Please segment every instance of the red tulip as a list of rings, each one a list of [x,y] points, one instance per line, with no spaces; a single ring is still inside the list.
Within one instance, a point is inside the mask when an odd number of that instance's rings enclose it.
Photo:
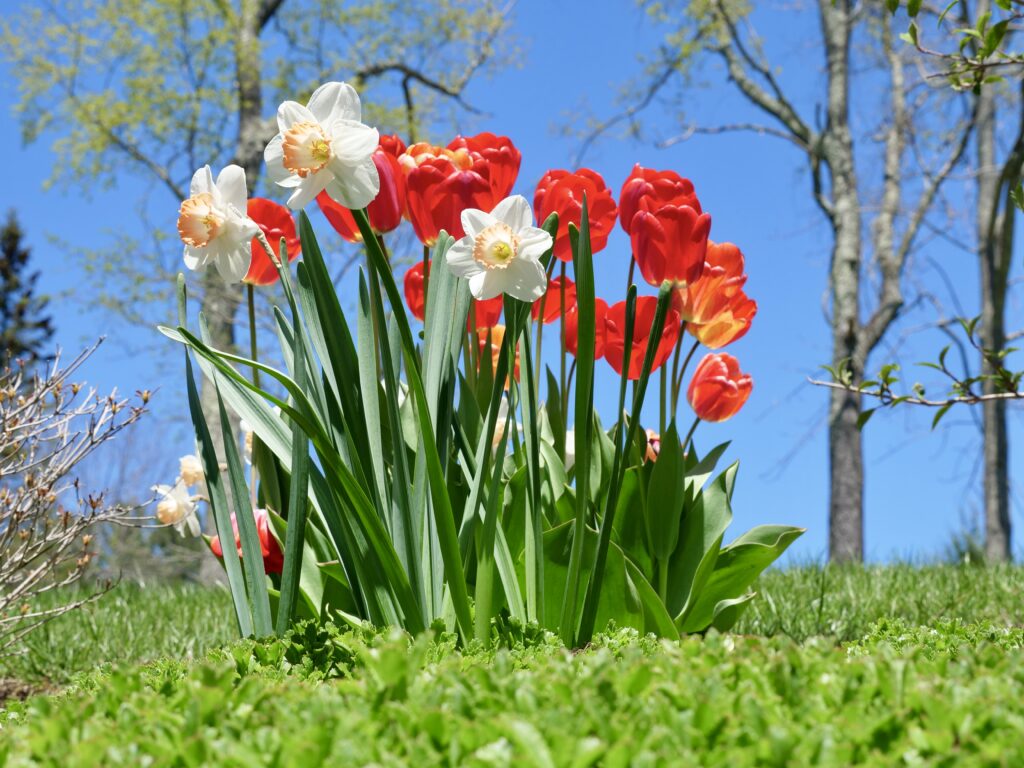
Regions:
[[[562,307],[562,278],[549,279],[547,292],[538,300],[534,302],[531,310],[533,319],[539,319],[543,307],[543,324],[549,324],[555,322],[563,314]],[[564,311],[566,315],[576,308],[576,290],[575,283],[570,279],[566,277],[564,295]]]
[[[425,318],[424,266],[424,262],[418,261],[406,271],[403,283],[405,298],[410,311],[417,320],[423,322]],[[429,276],[429,260],[426,274]]]
[[[442,229],[457,239],[465,235],[461,221],[461,212],[467,208],[489,211],[508,194],[518,173],[520,154],[506,137],[497,137],[492,134],[481,134],[473,137],[458,137],[445,148],[424,143],[414,144],[398,159],[408,181],[406,212],[419,239],[426,245],[433,245]]]
[[[370,224],[375,233],[382,234],[396,229],[400,224],[406,208],[407,187],[405,175],[397,159],[405,150],[404,143],[396,136],[382,136],[378,147],[371,157],[377,169],[380,180],[380,190],[376,198],[366,206]],[[330,224],[348,242],[360,242],[362,238],[351,212],[323,191],[315,199]]]
[[[265,572],[269,574],[282,573],[284,557],[277,539],[270,533],[270,521],[268,512],[264,509],[255,509],[254,514],[256,528],[262,554]],[[241,541],[236,518],[233,512],[231,518],[236,548],[239,556],[243,556]],[[219,536],[214,536],[210,543],[213,554],[218,557],[223,557],[223,551]]]
[[[521,154],[508,137],[486,132],[470,137],[457,137],[447,145],[449,150],[467,149],[472,155],[476,155],[489,166],[488,176],[491,186],[495,205],[510,194],[517,178],[521,162]]]
[[[467,332],[473,332],[479,329],[493,328],[498,324],[503,308],[503,296],[499,295],[494,298],[480,301],[472,299],[467,319]]]
[[[748,399],[752,390],[752,380],[749,375],[741,373],[737,359],[726,353],[712,353],[705,356],[695,370],[687,392],[687,398],[696,415],[704,421],[719,422],[729,419],[739,411]]]
[[[284,206],[263,198],[250,198],[247,205],[247,214],[260,228],[266,237],[269,244],[276,252],[279,247],[280,239],[284,236],[289,263],[299,256],[301,248],[291,212]],[[280,277],[276,264],[271,259],[258,239],[253,238],[251,245],[251,260],[249,269],[242,281],[254,285],[262,286],[274,284]]]
[[[583,198],[586,194],[592,253],[596,253],[605,247],[617,215],[617,207],[610,191],[601,176],[593,170],[584,168],[574,172],[563,170],[549,170],[538,183],[534,198],[534,208],[538,223],[543,223],[553,211],[559,214],[559,225],[554,244],[554,255],[563,261],[571,261],[573,256],[567,228],[571,221],[578,228],[581,220]]]
[[[657,298],[650,296],[637,297],[633,337],[629,342],[632,345],[627,379],[635,380],[640,377],[657,306]],[[626,302],[622,301],[608,308],[605,320],[606,328],[606,337],[605,358],[616,372],[621,375],[626,339],[624,338]],[[658,340],[652,370],[658,369],[670,356],[680,333],[680,320],[677,312],[670,308],[667,313],[661,336]]]
[[[699,215],[702,211],[700,204],[691,182],[672,171],[656,171],[652,169],[646,169],[636,164],[622,188],[619,200],[620,221],[624,231],[630,235],[633,218],[638,211],[651,212],[665,206],[688,206],[696,210]]]
[[[608,309],[608,305],[603,299],[595,298],[595,347],[594,360],[599,359],[604,356],[606,349],[606,317]],[[566,349],[574,356],[578,356],[578,327],[579,323],[578,306],[574,306],[572,311],[566,315],[565,326]]]
[[[665,206],[654,212],[638,211],[631,222],[631,238],[634,257],[645,280],[652,285],[659,286],[667,280],[680,285],[694,283],[700,278],[704,268],[711,219],[709,214],[701,214],[689,206]]]

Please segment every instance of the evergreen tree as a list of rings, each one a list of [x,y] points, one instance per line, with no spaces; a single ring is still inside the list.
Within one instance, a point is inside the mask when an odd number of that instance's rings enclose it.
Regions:
[[[29,265],[30,250],[23,245],[23,233],[13,209],[8,212],[6,221],[0,229],[0,356],[4,362],[11,359],[20,358],[30,363],[47,357],[44,348],[53,335],[52,319],[47,312],[48,299],[34,294],[40,272],[26,272]]]

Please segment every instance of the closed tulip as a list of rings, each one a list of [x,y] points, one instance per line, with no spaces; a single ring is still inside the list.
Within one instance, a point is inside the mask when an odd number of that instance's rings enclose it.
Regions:
[[[270,246],[277,252],[281,238],[285,239],[287,253],[289,262],[298,257],[301,247],[291,212],[284,206],[263,198],[251,198],[247,205],[247,214],[263,232]],[[253,238],[250,244],[251,261],[243,282],[259,286],[271,285],[279,279],[279,270],[257,238]]]
[[[608,305],[603,299],[595,298],[594,306],[595,312],[595,343],[594,360],[599,359],[605,355],[607,334],[606,319]],[[565,331],[566,347],[573,356],[578,356],[578,339],[579,323],[578,306],[574,306],[572,310],[565,317]]]
[[[371,156],[379,176],[380,188],[376,196],[366,207],[367,213],[371,227],[375,233],[382,234],[392,231],[400,225],[406,208],[407,186],[405,175],[398,161],[398,157],[405,152],[405,144],[396,136],[380,136],[380,143]],[[362,236],[349,209],[334,200],[325,191],[316,196],[317,203],[332,227],[346,240],[353,243],[362,241]]]
[[[562,307],[563,301],[562,278],[558,277],[550,280],[545,295],[533,303],[531,312],[534,320],[538,319],[543,314],[543,324],[549,324],[555,322],[563,313],[567,315],[576,308],[576,285],[569,277],[564,279],[564,312]]]
[[[687,399],[695,413],[702,421],[719,422],[729,419],[739,411],[748,399],[752,390],[752,380],[750,376],[741,372],[737,359],[727,353],[712,353],[705,356],[695,370],[687,392]]]
[[[665,206],[653,212],[638,211],[631,222],[631,239],[634,258],[645,280],[651,285],[659,286],[666,280],[681,286],[696,282],[703,273],[711,221],[710,215],[688,206]]]
[[[626,233],[630,235],[633,218],[638,211],[655,211],[664,206],[689,206],[699,214],[703,212],[691,181],[670,170],[660,171],[645,168],[636,164],[623,186],[619,197],[619,210],[621,226]]]
[[[425,321],[424,265],[423,261],[418,261],[406,271],[403,282],[404,293],[408,307],[413,316],[420,321]],[[427,275],[429,275],[429,263],[428,261]]]
[[[657,306],[657,298],[650,296],[641,296],[636,299],[636,313],[632,339],[624,339],[626,302],[620,302],[608,308],[605,319],[606,329],[605,357],[614,370],[621,375],[624,352],[626,343],[632,344],[627,378],[631,380],[639,379],[648,346],[652,342],[650,335]],[[660,338],[653,340],[656,345],[656,351],[653,362],[652,371],[658,369],[670,356],[680,333],[679,314],[674,310],[669,308]]]
[[[596,253],[605,247],[617,216],[617,206],[611,193],[600,174],[592,170],[584,168],[573,172],[562,170],[549,170],[542,178],[535,189],[534,208],[538,223],[543,223],[552,212],[558,213],[559,225],[555,240],[554,255],[562,261],[569,262],[573,256],[568,233],[569,222],[580,227],[583,199],[586,194],[592,253]]]
[[[270,521],[268,512],[264,509],[255,509],[254,514],[257,534],[261,550],[265,574],[281,573],[283,569],[284,556],[279,543],[270,531]],[[236,518],[232,512],[231,519],[234,534],[235,544],[239,557],[243,556],[241,541]],[[214,555],[218,557],[223,557],[223,551],[219,536],[214,536],[210,543],[210,547]]]

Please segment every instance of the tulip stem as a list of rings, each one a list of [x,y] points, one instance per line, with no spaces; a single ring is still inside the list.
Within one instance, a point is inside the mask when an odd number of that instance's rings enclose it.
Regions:
[[[545,323],[545,314],[548,292],[546,289],[544,294],[540,300],[540,305],[537,330],[536,353],[536,360],[535,369],[539,377],[543,371],[542,364],[542,350],[543,334]],[[550,286],[551,278],[557,258],[552,255],[546,268],[548,284]]]
[[[677,371],[674,377],[672,396],[672,410],[674,415],[677,412],[679,396],[681,392],[682,381],[690,361],[700,345],[700,341],[695,341],[682,364],[681,369],[679,366],[679,350],[677,346],[676,359],[675,360]],[[682,331],[680,337],[680,344],[682,339]]]
[[[667,393],[668,365],[662,365],[659,372],[659,435],[665,435],[666,427]]]
[[[696,417],[687,434],[682,444],[682,448],[684,455],[686,452],[688,447],[691,442],[696,429],[701,421],[700,417]]]
[[[560,385],[562,400],[562,414],[566,413],[568,409],[568,404],[569,394],[566,386],[567,382],[566,371],[566,355],[565,304],[566,263],[563,260],[560,265],[560,334],[561,348],[560,371]]]
[[[423,299],[424,303],[423,307],[424,321],[425,323],[428,296],[429,278],[429,274],[430,250],[429,246],[425,245],[423,247]],[[383,249],[383,240],[381,237],[381,244]]]
[[[634,278],[636,262],[634,258],[630,257],[630,262],[627,281],[627,291],[630,286],[634,284]]]

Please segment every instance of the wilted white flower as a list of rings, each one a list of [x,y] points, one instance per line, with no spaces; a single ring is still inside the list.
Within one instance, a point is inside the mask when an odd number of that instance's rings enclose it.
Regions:
[[[474,208],[462,211],[461,219],[466,235],[451,247],[447,254],[447,263],[453,273],[468,280],[471,293],[478,300],[487,300],[506,293],[522,301],[532,302],[541,297],[547,289],[547,275],[539,259],[552,245],[551,235],[544,230],[534,226],[531,208],[524,197],[518,195],[505,198],[489,214]]]
[[[205,475],[201,461],[196,455],[188,455],[179,458],[179,475],[184,482],[186,486],[200,486],[205,485]]]
[[[565,436],[564,465],[565,471],[569,472],[574,465],[575,459],[575,431],[571,429],[566,431]]]
[[[151,490],[162,497],[157,505],[156,516],[160,523],[166,525],[173,525],[180,535],[184,536],[186,527],[192,536],[200,536],[200,527],[196,511],[196,505],[183,480],[179,478],[174,486],[162,485],[154,485]]]
[[[280,105],[277,116],[279,132],[266,147],[264,156],[269,177],[279,185],[294,190],[287,202],[292,209],[301,209],[325,189],[331,197],[351,209],[364,209],[377,195],[380,188],[379,174],[371,157],[379,144],[378,131],[361,123],[361,104],[357,93],[351,86],[340,82],[329,82],[316,89],[305,106],[293,101],[286,101]]]
[[[177,225],[179,234],[184,244],[184,262],[189,269],[201,270],[212,263],[228,282],[240,282],[246,274],[251,260],[251,240],[259,231],[258,225],[247,216],[247,190],[244,170],[236,165],[229,165],[221,171],[215,182],[209,164],[194,173],[190,188],[190,197],[181,204]]]
[[[244,459],[247,464],[252,464],[253,447],[254,433],[252,428],[245,419],[241,419],[239,425],[243,435],[243,447]]]

